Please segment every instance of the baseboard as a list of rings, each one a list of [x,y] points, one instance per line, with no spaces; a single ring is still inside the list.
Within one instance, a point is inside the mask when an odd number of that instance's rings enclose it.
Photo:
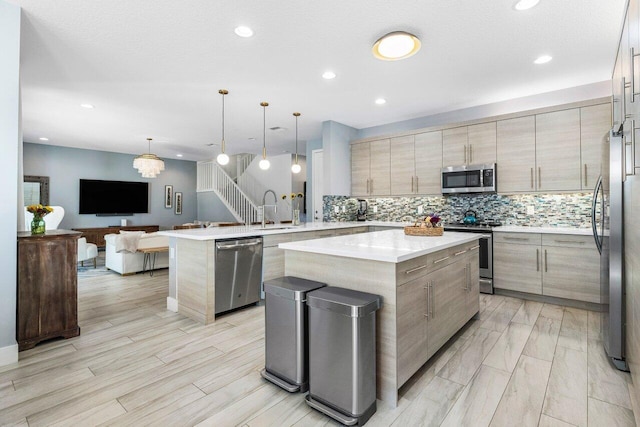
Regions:
[[[167,310],[175,312],[178,312],[178,303],[177,299],[171,297],[167,297]]]
[[[0,366],[8,365],[13,364],[18,362],[18,344],[6,346],[4,347],[0,347]]]

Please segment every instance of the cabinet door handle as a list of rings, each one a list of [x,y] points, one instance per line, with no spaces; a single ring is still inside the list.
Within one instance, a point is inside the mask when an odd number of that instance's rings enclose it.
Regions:
[[[480,248],[480,245],[475,245],[477,246],[474,246],[468,249],[468,251],[472,251],[476,249]]]
[[[433,280],[430,285],[430,302],[431,306],[430,313],[431,319],[435,318],[434,311],[434,302],[433,287],[434,285]]]
[[[417,267],[406,271],[405,274],[410,274],[416,271],[423,270],[421,269],[427,268],[427,265],[424,265]]]
[[[473,157],[472,144],[469,144],[469,163],[472,163],[473,161]]]
[[[367,179],[366,182],[366,194],[369,194],[369,179]]]
[[[536,249],[536,271],[540,271],[540,264],[539,253],[539,249]]]
[[[520,237],[513,237],[505,236],[504,238],[505,240],[520,241],[526,241],[530,240],[528,238]]]
[[[373,194],[373,179],[370,179],[370,194]]]
[[[415,192],[414,191],[414,176],[412,176],[411,179],[411,193]]]
[[[458,256],[463,254],[467,252],[469,250],[463,250],[465,251],[460,251],[455,253],[454,256]]]
[[[467,161],[467,147],[465,144],[464,149],[464,162],[466,165]]]
[[[419,177],[417,176],[415,177],[416,187],[416,193],[420,192],[419,191]]]
[[[465,281],[464,285],[462,289],[466,291],[468,290],[468,277],[469,277],[467,269],[468,264],[464,266],[464,273]]]
[[[530,175],[531,183],[531,189],[535,188],[534,187],[534,169],[532,166]]]
[[[584,182],[586,188],[588,185],[588,178],[587,169],[587,165],[585,162],[584,167]]]
[[[578,244],[582,245],[586,243],[584,241],[580,241],[564,240],[556,240],[554,241],[558,243],[573,244]]]
[[[544,254],[545,272],[549,271],[548,270],[547,252],[547,251],[545,248]]]
[[[450,258],[450,256],[449,256],[442,258],[433,262],[433,264],[437,264],[446,260]]]
[[[430,286],[429,282],[427,282],[427,286],[423,288],[426,290],[426,299],[427,307],[426,305],[427,313],[423,315],[425,316],[428,320],[429,319],[430,301],[429,286]]]
[[[542,186],[541,183],[541,167],[538,167],[538,190],[540,190]]]
[[[635,103],[635,74],[634,65],[635,59],[634,48],[632,47],[630,48],[631,70],[631,99],[631,103]]]

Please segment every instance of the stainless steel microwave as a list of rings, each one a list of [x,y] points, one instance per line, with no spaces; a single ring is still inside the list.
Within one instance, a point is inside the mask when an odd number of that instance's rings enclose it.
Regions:
[[[456,193],[495,193],[497,188],[496,183],[496,163],[491,164],[473,165],[464,166],[448,167],[442,169],[442,178],[441,182],[443,194]]]

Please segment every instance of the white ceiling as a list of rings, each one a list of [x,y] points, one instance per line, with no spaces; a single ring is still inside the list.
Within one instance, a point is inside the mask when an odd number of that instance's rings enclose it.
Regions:
[[[268,0],[135,0],[68,0],[62,1],[8,0],[23,7],[21,75],[25,142],[40,142],[39,137],[49,137],[47,144],[138,154],[146,151],[146,137],[153,137],[152,152],[169,159],[184,153],[184,159],[201,160],[214,157],[220,148],[206,146],[221,140],[221,99],[217,89],[226,88],[226,129],[227,153],[262,151],[262,101],[268,101],[266,128],[278,126],[288,129],[280,132],[267,131],[267,149],[272,155],[294,150],[294,111],[300,111],[299,136],[302,141],[321,138],[321,122],[332,119],[357,129],[606,80],[611,76],[626,0],[543,0],[533,9],[519,13],[513,9],[514,0],[334,0],[312,1]],[[381,36],[396,29],[412,32],[422,40],[422,48],[413,58],[389,63],[373,58],[370,47]],[[233,33],[237,25],[249,25],[256,34],[251,38],[240,38]],[[533,60],[544,53],[554,57],[547,65],[533,65]],[[338,78],[324,81],[320,75],[331,68]],[[373,102],[378,96],[388,99],[382,107]],[[96,105],[94,110],[78,107],[82,102]]]

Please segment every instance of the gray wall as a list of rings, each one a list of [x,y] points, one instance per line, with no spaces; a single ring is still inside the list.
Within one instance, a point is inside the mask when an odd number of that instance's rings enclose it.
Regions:
[[[324,173],[323,178],[324,188],[323,190],[325,194],[336,195],[350,195],[351,191],[351,164],[350,141],[357,138],[358,130],[340,123],[333,121],[323,122],[323,153]]]
[[[64,229],[88,227],[99,227],[120,224],[120,218],[127,218],[130,225],[159,225],[163,229],[197,219],[196,178],[196,162],[169,159],[165,159],[165,170],[153,179],[142,178],[132,165],[135,155],[54,146],[30,143],[24,143],[24,175],[33,175],[50,176],[50,205],[59,205],[65,209],[65,215],[59,227]],[[129,216],[114,216],[102,217],[91,214],[79,214],[79,179],[92,179],[149,182],[149,213]],[[183,192],[183,215],[175,215],[173,208],[169,209],[164,207],[164,195],[165,185],[173,185],[173,192]]]
[[[197,193],[197,219],[201,221],[230,222],[236,222],[236,218],[231,213],[216,194],[212,191],[202,192]]]
[[[3,224],[0,228],[0,254],[0,269],[2,276],[0,283],[0,365],[11,363],[17,360],[16,334],[16,276],[17,254],[16,240],[17,224],[17,203],[19,144],[20,135],[19,100],[20,21],[21,12],[19,7],[0,0],[0,50],[2,57],[0,64],[0,131],[0,144],[2,151],[0,158],[0,179],[3,184],[3,203],[0,203],[0,220]]]

